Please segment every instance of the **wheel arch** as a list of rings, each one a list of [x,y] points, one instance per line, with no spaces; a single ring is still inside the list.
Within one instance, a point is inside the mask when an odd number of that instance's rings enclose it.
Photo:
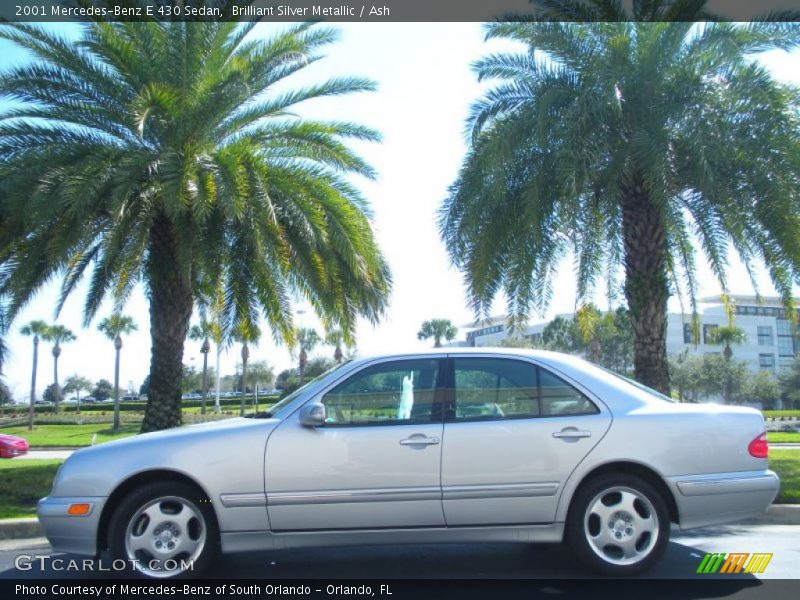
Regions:
[[[564,512],[565,516],[569,513],[575,498],[580,489],[593,479],[601,475],[621,473],[636,476],[653,486],[665,502],[671,523],[680,523],[680,514],[675,497],[663,477],[650,467],[638,462],[625,460],[619,460],[598,465],[584,474],[573,488]]]
[[[161,468],[143,471],[135,474],[120,482],[112,492],[104,505],[102,510],[97,533],[97,554],[109,548],[108,539],[109,526],[112,516],[123,499],[132,491],[138,487],[151,483],[163,481],[184,483],[194,488],[210,501],[210,495],[197,481],[184,473],[174,470]],[[219,521],[213,502],[209,502],[213,516],[218,527]]]

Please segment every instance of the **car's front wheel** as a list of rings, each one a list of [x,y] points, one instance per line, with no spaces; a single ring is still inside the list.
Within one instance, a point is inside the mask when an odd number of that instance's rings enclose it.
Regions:
[[[219,536],[213,510],[204,495],[190,485],[177,482],[155,482],[137,489],[124,498],[113,514],[109,528],[109,546],[116,565],[123,561],[131,572],[148,577],[161,578],[192,577],[198,574],[208,567],[217,550]]]
[[[587,566],[600,573],[613,576],[628,576],[637,574],[651,567],[663,553],[669,538],[670,524],[668,513],[663,499],[656,489],[641,478],[626,474],[606,474],[595,478],[583,485],[575,495],[568,516],[566,535],[572,549]]]

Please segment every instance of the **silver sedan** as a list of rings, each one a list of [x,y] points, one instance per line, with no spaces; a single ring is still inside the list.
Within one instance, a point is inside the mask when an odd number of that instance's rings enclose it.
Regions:
[[[304,386],[265,413],[138,436],[77,451],[60,467],[50,496],[39,501],[38,514],[54,550],[93,556],[107,549],[115,561],[142,575],[161,578],[196,575],[213,560],[214,554],[311,546],[441,542],[566,542],[589,567],[604,574],[632,576],[657,562],[668,541],[671,524],[691,528],[743,519],[763,513],[779,491],[779,479],[768,467],[764,418],[754,409],[726,406],[678,404],[657,393],[572,356],[540,351],[454,349],[424,353],[361,359],[345,363]]]

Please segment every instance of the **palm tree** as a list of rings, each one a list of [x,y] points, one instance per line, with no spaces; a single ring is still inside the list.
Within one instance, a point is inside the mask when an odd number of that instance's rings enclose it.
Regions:
[[[225,306],[225,291],[218,281],[212,293],[201,294],[198,299],[200,303],[201,313],[201,327],[208,331],[208,336],[214,342],[216,349],[215,383],[215,392],[214,413],[221,413],[220,399],[221,391],[221,380],[220,363],[222,348],[228,334],[223,323]],[[206,319],[205,315],[210,313],[211,319]]]
[[[733,355],[732,344],[741,344],[745,342],[747,338],[743,330],[732,325],[714,327],[708,332],[707,343],[718,345],[720,344],[724,346],[723,355],[726,360],[730,361]]]
[[[36,383],[38,359],[38,347],[40,339],[46,333],[49,326],[46,322],[39,320],[34,320],[20,329],[20,334],[33,337],[33,354],[29,416],[28,429],[32,431],[34,422],[34,410],[36,394]]]
[[[591,362],[598,364],[600,361],[600,345],[597,337],[597,333],[604,317],[593,304],[589,303],[582,306],[577,310],[574,317],[575,327],[580,338],[583,344],[587,346]]]
[[[300,328],[297,333],[297,341],[300,348],[299,359],[299,369],[300,385],[302,386],[306,367],[308,362],[308,356],[321,341],[321,338],[315,329],[309,328]]]
[[[434,339],[434,347],[441,347],[441,340],[444,339],[449,342],[454,339],[457,334],[457,329],[449,319],[432,319],[424,322],[417,334],[417,339],[422,340],[432,338]]]
[[[534,7],[533,15],[527,15],[528,21],[532,17],[540,21],[581,21],[585,22],[644,21],[663,22],[678,21],[689,22],[725,20],[724,16],[706,10],[707,0],[632,0],[629,11],[620,0],[529,0]],[[797,21],[800,17],[800,12],[793,10],[781,10],[757,17],[752,17],[752,21]]]
[[[77,375],[68,376],[63,389],[65,395],[72,393],[75,393],[77,403],[76,405],[78,415],[80,412],[80,396],[82,391],[87,391],[92,389],[92,382],[88,379],[82,376]]]
[[[615,274],[624,267],[624,291],[634,335],[634,371],[637,380],[662,392],[670,393],[665,341],[667,300],[671,292],[687,295],[696,314],[696,251],[691,238],[696,234],[723,290],[727,289],[726,250],[732,246],[750,270],[758,259],[766,262],[774,285],[790,307],[792,284],[800,278],[800,202],[797,158],[800,154],[799,97],[794,88],[778,83],[750,56],[757,51],[798,46],[800,37],[794,24],[594,23],[590,24],[501,22],[487,25],[487,37],[511,39],[528,45],[527,52],[488,55],[474,64],[480,80],[499,78],[500,82],[473,106],[470,122],[472,146],[440,212],[440,230],[454,264],[465,273],[471,306],[478,313],[487,314],[498,291],[505,294],[511,327],[520,326],[533,309],[544,310],[551,296],[551,275],[569,252],[575,256],[579,301],[587,297],[603,274],[611,290],[619,289]]]
[[[243,416],[245,411],[245,398],[247,389],[246,384],[248,380],[248,374],[249,344],[253,343],[257,343],[260,338],[260,330],[255,322],[249,319],[243,319],[236,324],[233,330],[231,340],[242,344],[241,355],[242,360],[241,389],[240,416]]]
[[[116,312],[110,316],[104,319],[98,324],[98,330],[102,332],[108,339],[113,341],[115,349],[114,401],[114,414],[113,429],[116,430],[120,428],[119,381],[120,359],[121,350],[123,345],[122,338],[122,334],[127,335],[138,329],[136,324],[132,317]]]
[[[169,428],[181,424],[180,392],[184,345],[195,300],[206,289],[224,288],[224,330],[254,308],[260,309],[275,338],[293,343],[292,296],[296,295],[352,335],[359,315],[375,323],[384,312],[390,287],[389,269],[373,237],[367,204],[347,179],[351,173],[373,178],[375,172],[345,142],[379,140],[377,132],[351,122],[300,119],[294,107],[305,100],[372,90],[374,82],[356,77],[337,78],[294,90],[287,78],[320,59],[322,49],[337,39],[335,31],[306,22],[268,37],[255,35],[256,22],[169,22],[123,23],[93,22],[82,25],[78,39],[66,41],[60,34],[25,23],[3,23],[0,36],[31,52],[37,62],[6,69],[0,79],[0,95],[16,99],[0,111],[0,259],[5,269],[0,295],[8,298],[9,318],[15,316],[45,282],[63,275],[60,307],[86,273],[92,272],[83,315],[88,325],[107,295],[120,307],[140,281],[148,291],[151,336],[150,391],[141,431]]]
[[[6,322],[3,308],[0,305],[0,377],[3,372],[3,366],[8,358],[8,348],[5,340],[5,336],[7,331]]]
[[[334,359],[337,364],[341,364],[344,357],[344,354],[341,346],[346,343],[341,329],[335,327],[326,332],[325,338],[325,343],[334,347]],[[351,347],[348,343],[347,347]]]
[[[202,319],[200,323],[191,327],[189,331],[189,338],[195,341],[202,340],[201,351],[203,355],[202,389],[201,414],[205,414],[206,410],[207,388],[207,374],[208,368],[207,361],[210,350],[210,339],[214,334],[214,326],[212,322]],[[220,369],[217,366],[217,371]]]
[[[53,376],[55,396],[54,407],[54,412],[58,413],[59,409],[59,405],[62,398],[62,391],[59,385],[58,378],[58,361],[62,352],[61,343],[66,343],[71,342],[77,339],[73,332],[69,329],[62,325],[55,324],[49,326],[41,336],[43,340],[53,343],[52,353],[53,359]]]

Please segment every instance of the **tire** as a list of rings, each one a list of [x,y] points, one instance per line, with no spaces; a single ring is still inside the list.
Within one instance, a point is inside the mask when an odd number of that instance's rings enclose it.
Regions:
[[[664,499],[652,485],[638,477],[626,474],[605,474],[589,480],[579,488],[573,499],[568,515],[566,527],[566,538],[572,550],[585,565],[600,574],[621,577],[636,575],[652,567],[660,558],[666,548],[670,532],[670,520]]]
[[[114,564],[121,560],[125,562],[128,574],[145,577],[163,579],[188,578],[197,576],[211,564],[218,552],[219,544],[219,532],[214,512],[208,499],[193,486],[179,482],[154,482],[136,489],[123,499],[112,515],[109,528],[109,546]]]

